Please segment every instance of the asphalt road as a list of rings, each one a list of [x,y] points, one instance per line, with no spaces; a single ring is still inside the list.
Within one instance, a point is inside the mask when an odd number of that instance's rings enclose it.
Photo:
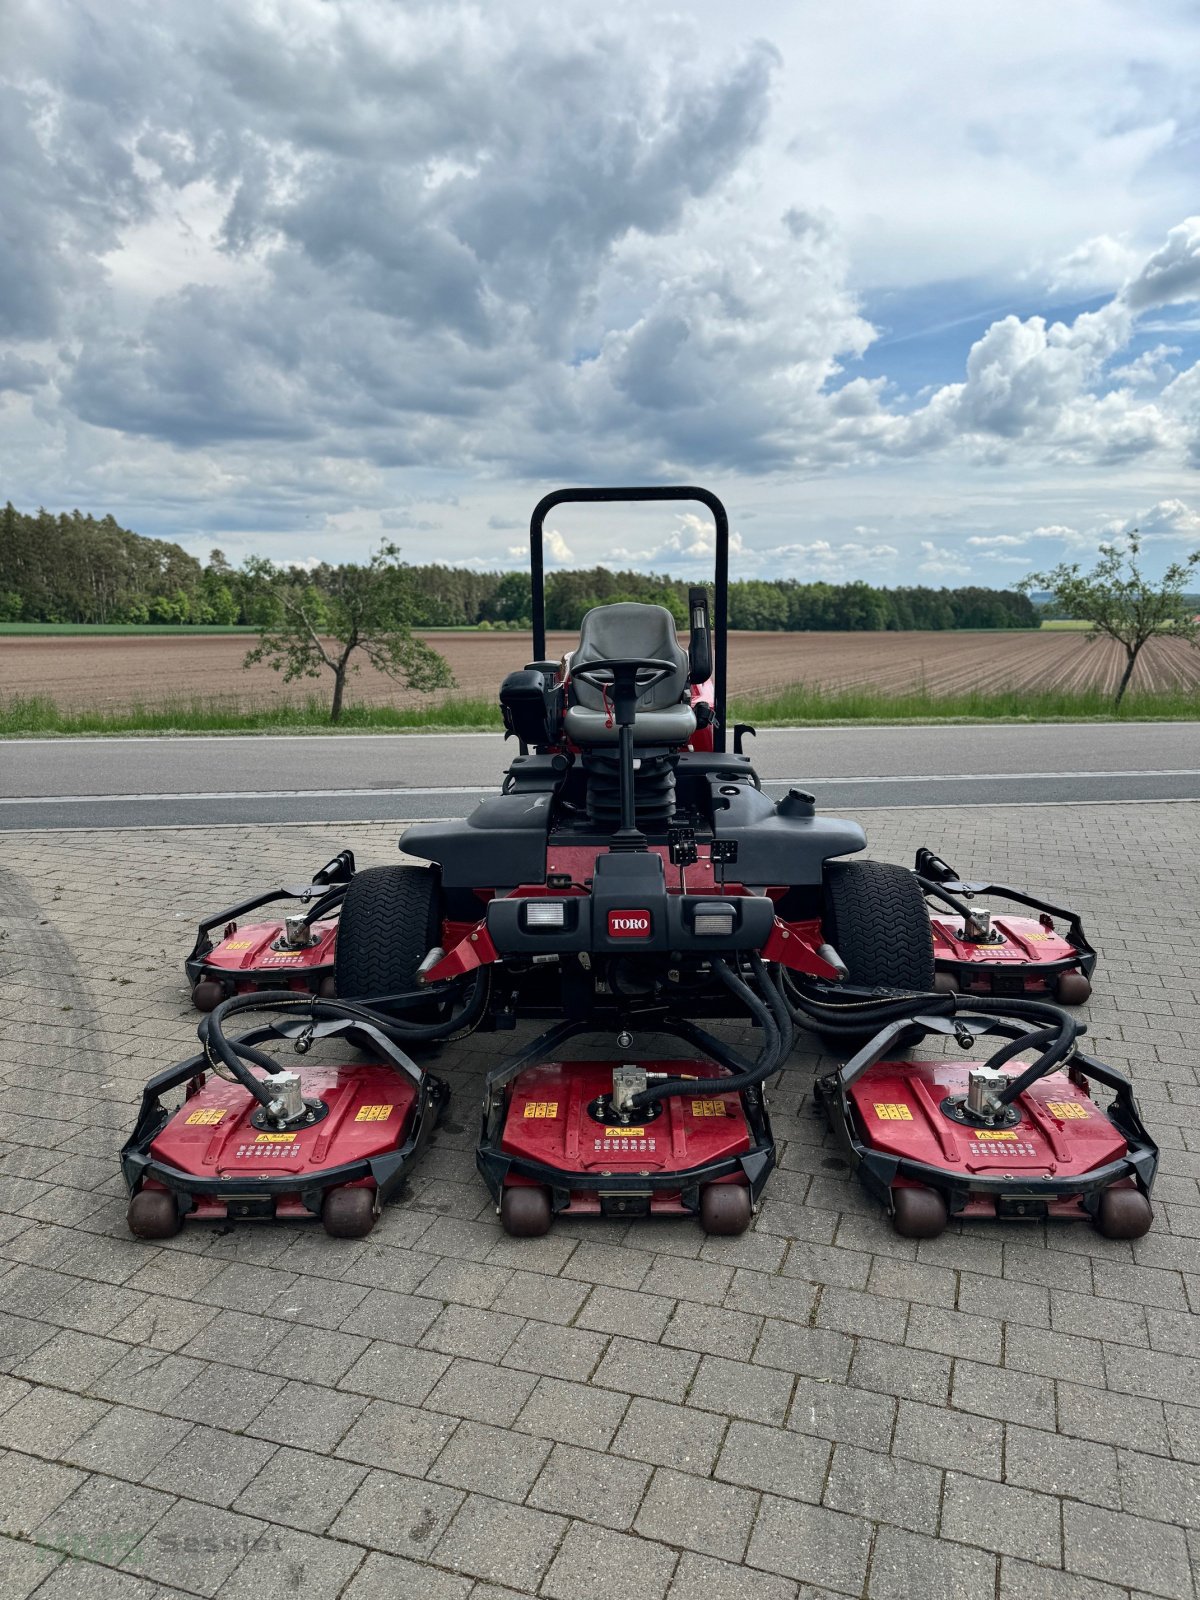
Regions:
[[[28,740],[0,744],[0,830],[394,820],[462,816],[482,794],[493,792],[515,747],[494,734],[417,734]],[[747,744],[768,790],[809,787],[824,811],[935,805],[1064,804],[1200,799],[1200,725],[1196,723],[810,729],[771,729]]]

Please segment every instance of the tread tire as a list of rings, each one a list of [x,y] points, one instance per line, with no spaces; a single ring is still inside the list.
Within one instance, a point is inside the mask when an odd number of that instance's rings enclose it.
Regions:
[[[826,934],[848,968],[849,981],[856,986],[894,988],[926,993],[933,991],[935,979],[933,944],[929,917],[919,885],[909,869],[884,861],[827,862],[825,870]]]
[[[335,986],[339,997],[367,999],[416,988],[417,969],[439,937],[441,917],[440,877],[434,870],[407,865],[368,868],[354,875],[342,904],[335,953]]]

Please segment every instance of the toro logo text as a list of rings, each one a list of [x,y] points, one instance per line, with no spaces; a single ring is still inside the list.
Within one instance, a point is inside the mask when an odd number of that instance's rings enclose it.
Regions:
[[[650,937],[652,924],[650,913],[643,909],[631,909],[627,910],[609,910],[607,918],[607,931],[610,938],[644,939]]]

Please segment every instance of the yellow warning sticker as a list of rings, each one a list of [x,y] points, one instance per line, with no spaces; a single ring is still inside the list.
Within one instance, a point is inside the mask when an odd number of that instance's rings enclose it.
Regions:
[[[911,1110],[906,1103],[875,1103],[874,1108],[877,1117],[881,1120],[913,1120]]]
[[[206,1108],[193,1111],[185,1119],[187,1125],[212,1125],[219,1124],[226,1115],[226,1109]]]
[[[526,1102],[523,1113],[524,1118],[553,1119],[558,1115],[558,1102],[546,1101]]]
[[[382,1104],[380,1105],[364,1105],[359,1108],[354,1119],[357,1122],[380,1122],[388,1120],[394,1108],[394,1104]]]
[[[605,1139],[617,1139],[644,1138],[647,1130],[643,1127],[605,1127],[604,1132]]]
[[[225,942],[224,947],[228,951],[237,950],[251,949],[252,941],[248,939],[240,940],[229,940]]]
[[[991,1130],[981,1129],[973,1131],[973,1138],[979,1141],[1018,1141],[1018,1134],[1012,1130]]]
[[[1090,1114],[1086,1107],[1076,1102],[1046,1102],[1046,1110],[1059,1120],[1086,1120]]]
[[[691,1101],[692,1116],[696,1118],[714,1118],[727,1116],[727,1108],[725,1102],[720,1099],[706,1099]]]
[[[267,1133],[259,1132],[255,1138],[255,1143],[262,1144],[277,1144],[294,1142],[298,1136],[294,1133]]]

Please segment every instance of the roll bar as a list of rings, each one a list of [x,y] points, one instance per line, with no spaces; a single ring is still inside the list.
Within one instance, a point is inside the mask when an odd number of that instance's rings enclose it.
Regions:
[[[713,515],[716,530],[714,586],[714,749],[726,750],[725,716],[726,712],[728,609],[728,516],[720,499],[712,491],[696,486],[681,486],[564,488],[545,495],[535,507],[530,522],[533,660],[546,659],[543,528],[546,515],[556,506],[566,503],[673,501],[698,501],[707,507]]]

